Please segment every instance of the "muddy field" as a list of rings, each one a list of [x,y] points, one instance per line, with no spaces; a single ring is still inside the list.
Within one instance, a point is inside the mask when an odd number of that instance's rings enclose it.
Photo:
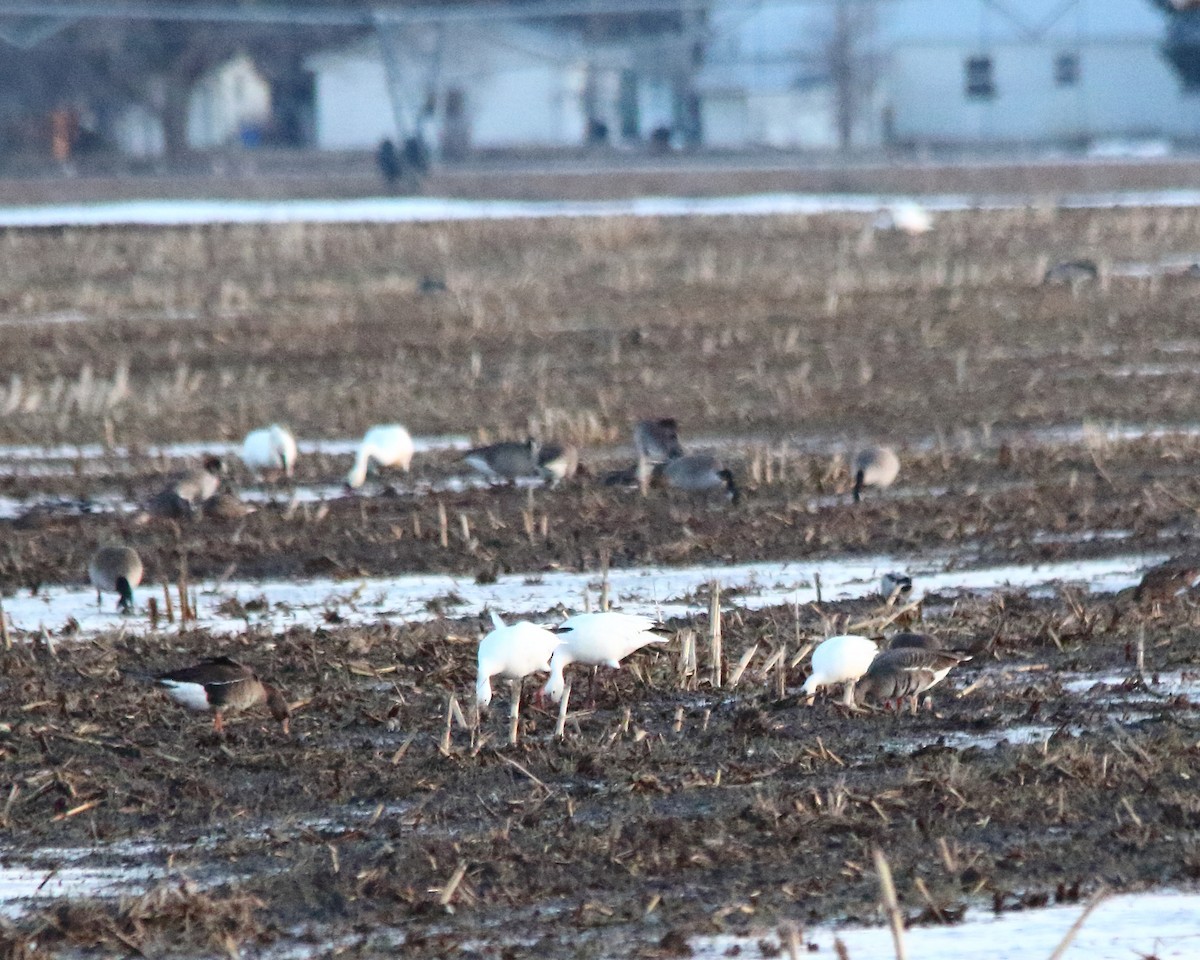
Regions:
[[[0,588],[11,609],[48,589],[74,588],[89,612],[85,562],[99,542],[133,543],[148,566],[139,614],[91,630],[71,621],[14,625],[0,671],[0,866],[143,868],[126,899],[41,903],[0,923],[0,946],[12,958],[93,947],[106,953],[385,954],[402,944],[411,956],[687,956],[693,937],[723,931],[751,933],[744,955],[773,955],[777,925],[881,919],[872,849],[885,851],[911,922],[953,922],[967,906],[1009,910],[1115,890],[1191,887],[1200,876],[1200,808],[1195,799],[1200,614],[1188,596],[1156,605],[1075,585],[923,596],[921,627],[975,652],[918,716],[852,715],[826,699],[800,700],[804,646],[848,627],[883,636],[902,622],[875,598],[749,608],[734,590],[723,595],[723,670],[715,683],[707,589],[670,626],[698,640],[697,672],[682,669],[681,638],[592,684],[580,670],[563,739],[554,737],[555,714],[526,703],[517,745],[508,744],[507,690],[479,724],[471,706],[475,646],[487,615],[431,594],[426,619],[347,626],[333,610],[322,624],[215,634],[205,624],[149,623],[144,603],[168,582],[345,580],[439,571],[482,583],[513,572],[534,579],[556,572],[796,560],[816,571],[845,557],[941,555],[947,567],[1129,556],[1188,558],[1199,506],[1197,279],[1184,269],[1200,245],[1198,210],[1060,210],[943,213],[924,237],[870,230],[871,216],[575,220],[417,225],[67,229],[0,232]],[[337,489],[352,459],[339,451],[303,457],[293,486],[270,491],[232,462],[230,480],[258,509],[236,520],[163,520],[137,512],[184,458],[154,452],[157,444],[226,445],[276,419],[309,441],[355,437],[373,422],[402,421],[418,436],[537,437],[580,444],[587,472],[556,489],[475,487],[447,442],[352,495]],[[241,658],[283,686],[296,711],[290,736],[257,714],[232,723],[224,736],[153,692],[148,676],[218,652]],[[741,505],[603,486],[599,477],[630,462],[629,423],[652,413],[678,416],[685,444],[723,455],[745,491]],[[893,442],[905,463],[898,485],[851,504],[845,454],[867,440]],[[1048,263],[1093,257],[1100,276],[1076,287],[1041,284]],[[756,648],[736,687],[729,672]]]

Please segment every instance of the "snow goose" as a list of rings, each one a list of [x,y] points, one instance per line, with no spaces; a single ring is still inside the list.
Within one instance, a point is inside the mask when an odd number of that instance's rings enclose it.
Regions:
[[[189,709],[213,712],[215,732],[222,733],[224,728],[224,717],[265,704],[275,720],[280,723],[284,732],[288,732],[290,712],[287,702],[276,688],[261,681],[251,669],[228,657],[223,656],[204,660],[198,664],[158,676],[157,682],[171,699]]]
[[[642,420],[636,423],[633,431],[635,447],[639,458],[652,462],[661,462],[683,456],[683,452],[678,435],[678,423],[673,417],[656,419]]]
[[[594,666],[604,665],[618,670],[621,660],[648,644],[665,642],[669,632],[664,626],[649,617],[612,611],[578,614],[567,619],[552,631],[564,642],[553,651],[550,663],[550,676],[542,692],[556,702],[561,700],[565,684],[564,668],[571,663],[581,663]]]
[[[397,424],[373,426],[367,430],[360,444],[353,467],[347,475],[346,484],[350,489],[357,489],[363,485],[369,471],[375,467],[396,468],[408,472],[414,452],[413,440],[407,429]]]
[[[656,465],[651,476],[651,485],[693,492],[704,492],[724,488],[734,506],[740,502],[740,492],[736,486],[732,472],[717,458],[707,455],[688,455],[675,458]]]
[[[933,229],[933,219],[928,210],[913,201],[901,201],[892,204],[878,214],[873,223],[876,229],[897,231],[913,236],[929,232]]]
[[[293,474],[298,455],[298,449],[294,436],[288,428],[279,424],[273,424],[268,427],[254,430],[247,434],[243,442],[241,458],[246,467],[252,472],[262,475],[271,474],[277,476],[281,474],[290,478]]]
[[[848,707],[853,704],[855,684],[868,670],[878,653],[878,646],[869,638],[857,635],[838,635],[825,640],[817,646],[811,657],[812,673],[805,682],[802,688],[804,694],[813,697],[819,687],[845,683],[844,702]]]
[[[140,584],[143,574],[143,564],[137,552],[128,546],[105,546],[97,550],[90,559],[88,569],[90,581],[97,591],[97,604],[101,602],[101,592],[113,592],[119,595],[118,608],[121,613],[131,613],[133,609],[133,588]]]
[[[532,673],[549,671],[552,653],[562,642],[561,638],[546,628],[525,621],[506,625],[493,613],[494,628],[480,640],[477,655],[476,699],[481,708],[488,707],[492,698],[491,677],[498,676],[517,682]]]
[[[522,442],[506,441],[472,449],[463,456],[463,462],[482,474],[491,482],[513,483],[517,478],[538,476],[540,472],[539,465],[540,446],[536,440],[528,439]]]
[[[889,649],[876,658],[858,682],[854,694],[856,704],[869,699],[888,701],[898,701],[906,697],[910,699],[912,713],[916,713],[918,696],[943,680],[954,667],[971,658],[970,654],[956,651],[932,649],[913,646]]]
[[[854,479],[853,498],[856,503],[860,501],[861,493],[864,487],[871,486],[881,489],[889,487],[897,478],[900,468],[899,458],[891,448],[884,446],[878,446],[863,450],[856,455],[853,466]]]

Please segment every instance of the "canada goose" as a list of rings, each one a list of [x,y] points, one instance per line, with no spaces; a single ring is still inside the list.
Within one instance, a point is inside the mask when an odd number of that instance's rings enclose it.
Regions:
[[[857,635],[841,635],[827,638],[814,649],[811,659],[812,672],[802,687],[803,694],[813,697],[819,687],[841,683],[845,685],[843,702],[848,706],[852,705],[856,681],[865,674],[878,653],[878,646],[869,638]]]
[[[273,424],[268,427],[254,430],[247,434],[244,440],[240,457],[247,469],[256,474],[292,477],[298,456],[298,448],[293,435],[287,427],[279,424]]]
[[[886,602],[904,602],[912,593],[913,585],[911,577],[902,573],[890,572],[884,574],[881,578],[881,594]]]
[[[205,660],[198,664],[158,676],[157,681],[169,697],[189,709],[212,712],[215,732],[222,733],[224,728],[224,716],[232,715],[265,703],[275,720],[281,724],[284,733],[288,732],[290,712],[287,702],[276,688],[261,681],[251,669],[225,656]]]
[[[887,488],[895,481],[900,469],[900,459],[890,447],[879,446],[865,449],[855,456],[853,468],[854,479],[853,498],[856,503],[860,501],[861,493],[864,487],[871,486],[881,489]]]
[[[656,465],[651,476],[651,486],[662,487],[694,492],[704,492],[724,488],[735,507],[740,501],[740,494],[731,471],[723,466],[720,460],[712,456],[696,454],[678,457]]]
[[[633,431],[635,447],[639,458],[655,463],[681,457],[684,452],[679,441],[677,421],[673,418],[661,418],[640,421],[636,423]]]
[[[542,692],[556,702],[562,699],[565,682],[563,671],[566,666],[576,662],[595,666],[602,665],[618,670],[621,660],[648,644],[665,642],[670,631],[650,617],[610,611],[575,615],[551,630],[564,642],[553,651],[550,663],[550,676]]]
[[[957,665],[972,658],[969,654],[954,651],[929,649],[918,647],[903,647],[886,651],[878,656],[858,682],[855,691],[855,703],[861,703],[868,699],[887,701],[898,701],[907,697],[910,701],[912,712],[916,713],[918,696],[938,683]]]
[[[482,474],[490,481],[511,483],[519,478],[539,475],[539,462],[540,446],[536,440],[528,439],[522,442],[506,441],[472,449],[463,456],[462,461]]]
[[[114,592],[119,595],[118,610],[127,614],[132,612],[134,603],[133,588],[140,584],[143,574],[143,564],[137,552],[128,546],[106,546],[97,550],[90,559],[88,569],[90,581],[97,591],[97,604],[101,603],[101,592]]]
[[[346,485],[353,490],[361,487],[366,479],[368,472],[376,466],[400,469],[408,473],[414,451],[412,438],[407,429],[397,424],[373,426],[366,431],[362,440],[353,466],[346,478]]]
[[[572,445],[547,444],[540,447],[537,455],[538,467],[539,471],[551,487],[555,487],[564,479],[574,476],[578,469],[579,463],[578,450]]]
[[[491,677],[499,675],[516,683],[534,672],[548,672],[551,668],[550,661],[552,653],[563,641],[559,636],[543,627],[527,622],[506,625],[493,615],[494,629],[481,638],[477,653],[476,699],[480,707],[488,707],[492,698]]]
[[[216,494],[220,485],[225,466],[221,458],[210,455],[205,458],[200,468],[191,469],[175,476],[162,493],[173,493],[194,506]]]

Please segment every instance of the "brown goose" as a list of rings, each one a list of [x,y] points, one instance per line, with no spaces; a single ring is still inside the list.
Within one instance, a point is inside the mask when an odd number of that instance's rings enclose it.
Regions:
[[[118,609],[121,613],[132,613],[134,601],[132,589],[140,584],[143,574],[143,565],[139,555],[134,549],[126,546],[106,546],[97,550],[90,559],[88,569],[90,581],[97,591],[97,604],[101,602],[101,592],[113,592],[119,594]]]
[[[163,493],[173,493],[179,498],[195,506],[218,493],[224,468],[224,462],[218,457],[211,455],[205,458],[201,467],[186,471],[174,477],[165,489]]]
[[[1200,567],[1170,561],[1147,571],[1133,593],[1133,600],[1138,603],[1148,602],[1156,604],[1173,601],[1180,592],[1190,589],[1200,572]]]
[[[944,649],[942,642],[937,638],[927,634],[903,631],[895,634],[888,640],[887,649],[891,650],[904,649],[919,649],[935,651],[940,651]]]
[[[919,647],[891,648],[877,657],[855,687],[855,702],[861,704],[864,700],[899,701],[907,697],[915,714],[919,696],[945,678],[952,668],[971,658],[969,654],[953,651],[928,649]]]
[[[214,717],[214,729],[219,733],[224,730],[223,716],[238,713],[265,703],[275,720],[280,723],[284,732],[288,732],[290,712],[287,702],[276,688],[261,681],[251,669],[226,656],[221,656],[204,660],[198,664],[158,676],[157,681],[171,699],[192,710],[211,711]]]
[[[234,494],[229,492],[221,492],[205,500],[202,505],[203,516],[207,519],[224,521],[240,519],[254,512],[255,508],[245,503]]]

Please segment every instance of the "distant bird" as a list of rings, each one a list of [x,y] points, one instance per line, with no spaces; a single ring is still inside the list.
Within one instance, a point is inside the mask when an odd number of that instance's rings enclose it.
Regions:
[[[240,519],[254,512],[255,508],[245,503],[235,495],[229,492],[221,492],[204,501],[200,508],[205,519],[226,521]]]
[[[900,468],[899,458],[890,447],[877,446],[863,450],[856,455],[853,465],[854,486],[853,491],[854,502],[859,502],[863,488],[868,486],[884,489],[892,485],[898,475]]]
[[[954,667],[971,658],[969,654],[956,651],[931,649],[913,646],[890,649],[880,654],[859,681],[855,691],[855,703],[861,703],[869,699],[897,702],[907,697],[910,701],[912,712],[916,713],[918,697],[946,677]]]
[[[1088,258],[1057,263],[1051,266],[1046,270],[1042,281],[1044,285],[1068,285],[1074,288],[1086,282],[1093,281],[1097,279],[1099,273],[1097,264]]]
[[[376,165],[388,188],[394,188],[403,174],[403,162],[400,154],[393,140],[387,138],[381,141],[376,151]]]
[[[134,549],[126,546],[105,546],[97,550],[90,559],[88,569],[90,581],[97,591],[97,604],[101,604],[101,593],[110,592],[119,594],[118,609],[121,613],[132,613],[134,605],[133,588],[139,585],[143,576],[143,565],[139,555]]]
[[[635,463],[627,467],[611,471],[603,475],[601,481],[604,486],[615,486],[636,487],[639,483],[640,473],[639,464]]]
[[[538,470],[551,487],[555,487],[564,479],[574,476],[578,469],[579,463],[578,450],[572,445],[547,444],[540,446],[537,456]]]
[[[884,573],[881,579],[881,593],[885,601],[903,601],[911,595],[913,587],[912,578],[905,574],[894,572]]]
[[[205,458],[201,467],[188,470],[173,477],[162,493],[171,493],[195,507],[218,492],[225,466],[221,458],[210,455]]]
[[[541,692],[556,702],[561,700],[565,683],[564,668],[571,663],[580,663],[594,666],[604,665],[617,670],[620,666],[620,661],[642,647],[652,643],[664,643],[671,631],[650,617],[610,611],[580,614],[570,617],[552,631],[563,642],[554,650],[550,663],[550,677]]]
[[[560,637],[546,628],[527,622],[504,625],[500,619],[493,615],[494,629],[481,639],[477,653],[476,699],[480,707],[488,707],[492,698],[491,678],[497,675],[518,683],[525,677],[535,672],[550,672],[552,652],[563,643]]]
[[[279,424],[273,424],[268,427],[254,430],[247,434],[244,440],[240,457],[247,468],[256,474],[292,477],[298,456],[298,449],[294,436],[287,427]]]
[[[228,657],[222,656],[205,660],[198,664],[158,676],[157,681],[171,699],[192,710],[213,712],[215,732],[223,733],[225,717],[265,704],[275,720],[281,724],[284,733],[288,732],[290,712],[287,702],[276,688],[261,681],[251,669]]]
[[[633,433],[635,446],[639,458],[655,463],[661,462],[683,456],[684,452],[679,440],[677,422],[673,417],[638,421],[635,425]]]
[[[535,439],[528,439],[522,442],[506,441],[472,449],[463,456],[462,461],[482,474],[490,481],[512,483],[518,478],[538,476],[540,472],[539,460],[540,445]]]
[[[376,467],[397,468],[408,473],[414,452],[413,440],[407,429],[397,424],[373,426],[367,430],[360,444],[353,467],[347,475],[346,484],[350,489],[357,489],[363,485],[369,472]]]
[[[903,201],[892,204],[878,214],[873,223],[874,229],[898,231],[913,236],[928,232],[933,229],[933,218],[927,210],[915,202]]]
[[[191,501],[181,496],[173,489],[165,489],[151,497],[146,503],[142,522],[148,517],[167,519],[192,519],[196,508]]]
[[[845,684],[843,701],[848,707],[853,704],[855,684],[867,671],[878,654],[878,646],[869,638],[857,635],[840,635],[826,639],[816,647],[811,658],[812,672],[802,687],[803,693],[811,698],[819,687]]]
[[[1200,573],[1200,567],[1175,561],[1169,561],[1147,571],[1133,591],[1133,601],[1138,604],[1149,603],[1156,611],[1161,604],[1173,602],[1182,593],[1191,589]]]
[[[662,487],[692,492],[706,492],[723,488],[735,507],[740,501],[740,494],[731,471],[718,459],[713,456],[695,454],[678,457],[655,465],[650,481],[652,487]]]

